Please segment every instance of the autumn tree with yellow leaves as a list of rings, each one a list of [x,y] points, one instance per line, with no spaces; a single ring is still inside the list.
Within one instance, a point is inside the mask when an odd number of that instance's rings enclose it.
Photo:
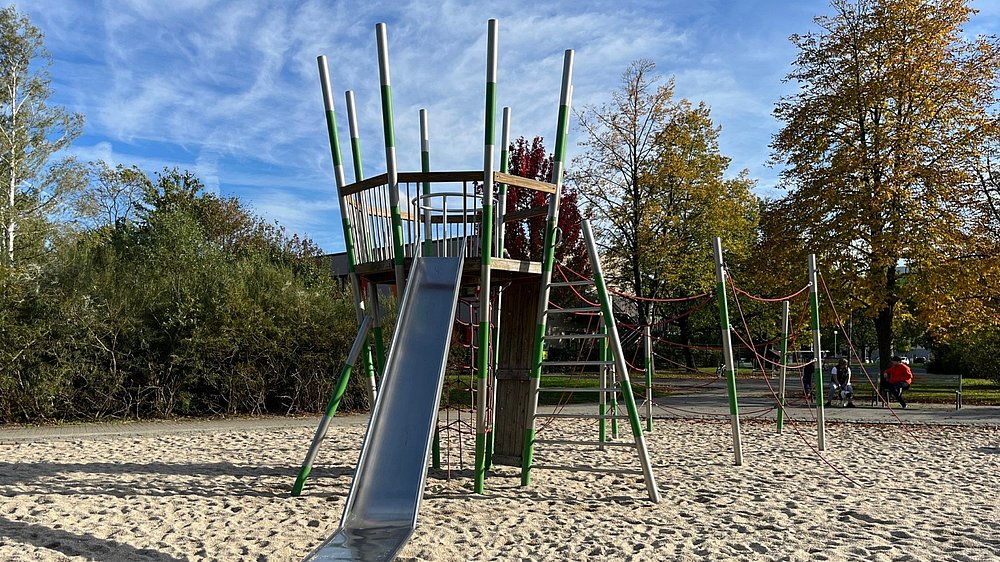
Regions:
[[[712,239],[721,236],[727,251],[737,258],[747,255],[757,221],[757,201],[751,190],[755,184],[745,169],[733,177],[726,177],[731,159],[720,153],[718,138],[720,129],[712,122],[708,106],[673,97],[674,83],[656,74],[654,62],[642,59],[631,64],[622,76],[621,88],[613,93],[611,103],[583,109],[577,117],[586,135],[583,154],[575,159],[571,178],[588,203],[587,211],[594,221],[604,252],[605,270],[617,285],[645,298],[688,296],[715,288]],[[685,315],[677,320],[681,342],[691,344],[689,320]],[[639,318],[648,318],[650,301],[638,301]],[[694,364],[688,346],[684,362],[691,368]]]
[[[997,124],[989,109],[995,104],[1000,51],[996,37],[966,37],[961,29],[975,13],[966,0],[832,0],[833,15],[815,18],[818,31],[790,38],[800,52],[787,79],[800,87],[797,92],[779,100],[774,113],[784,125],[772,142],[775,163],[784,165],[781,182],[790,192],[773,210],[790,224],[784,243],[817,253],[821,264],[835,264],[841,284],[851,283],[852,304],[873,319],[882,363],[886,363],[894,347],[893,320],[903,303],[912,303],[913,312],[925,321],[932,332],[944,335],[972,310],[978,311],[977,322],[996,322],[996,313],[970,304],[977,300],[971,289],[982,281],[983,263],[979,252],[989,235],[983,227],[984,195],[976,174],[986,141],[996,137]],[[961,299],[969,300],[962,308],[953,305]]]

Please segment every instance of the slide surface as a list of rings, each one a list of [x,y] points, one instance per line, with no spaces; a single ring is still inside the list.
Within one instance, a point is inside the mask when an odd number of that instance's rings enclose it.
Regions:
[[[321,544],[306,560],[311,561],[388,561],[394,559],[414,530],[425,481],[457,304],[463,264],[463,257],[421,257],[414,261],[401,306],[395,333],[378,397],[372,415],[340,526],[334,535]]]

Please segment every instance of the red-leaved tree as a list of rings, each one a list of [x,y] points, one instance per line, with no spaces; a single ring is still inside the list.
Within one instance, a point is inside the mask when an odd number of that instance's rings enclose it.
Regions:
[[[558,227],[562,234],[556,249],[556,261],[582,274],[590,274],[583,237],[577,192],[564,185],[561,194]],[[535,180],[550,182],[553,163],[552,154],[546,151],[542,137],[535,137],[531,142],[520,136],[509,146],[509,169],[512,174]],[[537,261],[542,261],[546,217],[544,215],[526,220],[506,224],[505,239],[505,248],[510,258]],[[547,194],[533,190],[510,186],[507,192],[506,213],[524,210],[545,205]]]

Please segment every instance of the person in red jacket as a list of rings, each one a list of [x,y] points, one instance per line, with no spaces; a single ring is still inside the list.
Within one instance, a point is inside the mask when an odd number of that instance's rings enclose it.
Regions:
[[[890,366],[881,374],[880,389],[884,400],[887,395],[892,397],[897,400],[902,408],[907,408],[907,404],[903,396],[903,390],[908,389],[912,381],[912,373],[908,365],[905,364],[900,356],[892,356]]]

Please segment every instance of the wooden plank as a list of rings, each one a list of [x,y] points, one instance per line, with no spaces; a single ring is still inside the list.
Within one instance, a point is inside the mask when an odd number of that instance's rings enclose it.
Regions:
[[[341,196],[344,196],[362,192],[376,187],[388,185],[388,177],[386,173],[380,174],[355,183],[346,185],[340,192]]]
[[[481,171],[439,171],[437,172],[402,172],[398,173],[398,179],[400,183],[420,183],[424,182],[439,183],[454,183],[482,181],[485,174]]]
[[[504,291],[503,304],[501,311],[497,390],[494,432],[494,463],[520,467],[523,448],[524,434],[530,420],[528,411],[531,383],[524,375],[530,372],[539,294],[538,281],[514,283]]]
[[[372,208],[368,210],[361,209],[361,212],[370,217],[391,218],[391,213],[389,209],[383,208]],[[413,220],[413,216],[409,212],[401,210],[400,215],[402,220]]]
[[[471,212],[463,214],[453,214],[449,213],[447,220],[447,224],[460,224],[465,223],[478,224],[480,221],[481,212],[474,212],[476,213]],[[440,215],[431,215],[431,224],[442,224],[444,221],[444,217]]]
[[[531,208],[507,213],[503,216],[503,222],[512,222],[547,215],[548,209],[548,205],[542,205]]]
[[[541,274],[541,262],[493,257],[491,260],[491,268],[495,270],[508,271],[513,271],[526,273]],[[537,307],[537,302],[533,307]],[[504,307],[508,306],[505,302]],[[533,331],[531,335],[533,338]]]
[[[497,183],[504,183],[511,186],[521,187],[543,192],[555,194],[557,187],[553,184],[530,179],[510,174],[499,172],[494,172],[494,181]]]

